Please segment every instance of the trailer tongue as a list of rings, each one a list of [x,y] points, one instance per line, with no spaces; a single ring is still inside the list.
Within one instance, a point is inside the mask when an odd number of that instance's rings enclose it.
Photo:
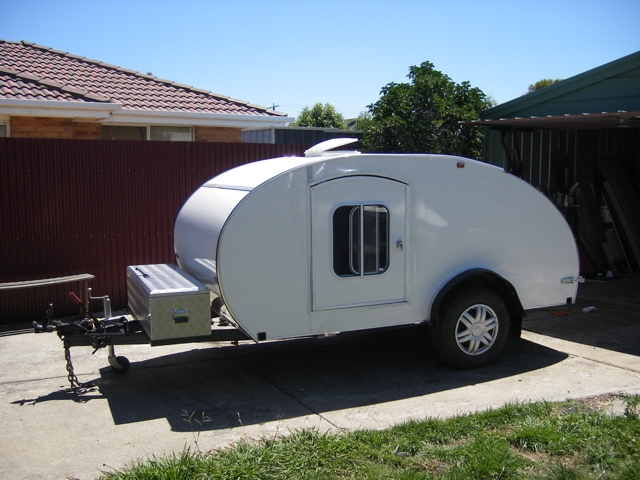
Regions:
[[[48,307],[46,320],[42,325],[34,323],[37,332],[46,331],[49,324],[53,327],[63,342],[69,382],[72,390],[80,393],[93,385],[79,382],[74,372],[70,351],[71,347],[92,347],[94,353],[103,348],[107,348],[109,365],[116,374],[123,374],[129,371],[130,363],[127,357],[115,355],[115,346],[132,345],[147,345],[154,346],[198,342],[237,342],[251,339],[223,318],[200,317],[200,323],[204,325],[206,319],[207,332],[203,331],[202,325],[193,335],[187,334],[165,338],[157,338],[157,329],[150,330],[151,313],[145,320],[138,320],[134,317],[128,316],[98,318],[84,306],[78,297],[73,292],[69,295],[81,310],[84,317],[65,321],[51,320],[52,304]],[[173,308],[162,312],[169,312],[176,327],[180,328],[192,321],[191,312],[184,308]],[[156,269],[167,272],[176,271],[175,265],[152,265],[147,267],[150,272]],[[104,296],[103,301],[103,311],[108,312],[109,296]],[[168,281],[165,273],[163,280]],[[208,292],[207,294],[207,310],[208,308]],[[177,273],[178,277],[183,278]]]

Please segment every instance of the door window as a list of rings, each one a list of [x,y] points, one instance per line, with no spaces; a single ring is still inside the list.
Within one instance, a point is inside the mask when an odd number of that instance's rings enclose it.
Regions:
[[[333,269],[336,274],[343,277],[381,274],[385,272],[388,266],[389,211],[384,205],[345,205],[336,209],[333,216]]]

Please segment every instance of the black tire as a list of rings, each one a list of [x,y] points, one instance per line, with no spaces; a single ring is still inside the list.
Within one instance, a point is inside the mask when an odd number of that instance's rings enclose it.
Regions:
[[[117,367],[111,366],[113,371],[117,374],[124,374],[128,372],[130,368],[130,362],[127,357],[122,356],[118,356],[117,358],[116,356],[116,362],[117,362],[119,366]]]
[[[454,367],[467,369],[481,367],[492,361],[502,350],[507,339],[510,321],[507,309],[502,299],[493,291],[486,289],[475,289],[462,292],[445,304],[441,310],[437,324],[433,325],[432,330],[433,346],[441,360]]]
[[[219,317],[220,317],[221,308],[222,308],[224,304],[221,297],[218,296],[212,301],[211,306],[211,310],[212,318]]]

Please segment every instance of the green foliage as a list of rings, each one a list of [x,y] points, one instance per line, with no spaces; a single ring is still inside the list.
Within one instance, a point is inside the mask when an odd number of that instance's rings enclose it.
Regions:
[[[360,130],[362,131],[367,129],[373,117],[369,111],[362,111],[359,115],[355,120],[354,126],[355,130]]]
[[[453,479],[521,479],[525,468],[534,463],[512,450],[504,439],[497,435],[491,435],[481,434],[456,450],[452,457],[452,466],[444,471],[443,477]]]
[[[310,109],[305,106],[296,119],[290,126],[305,127],[317,127],[342,129],[346,130],[348,127],[346,122],[342,114],[338,113],[333,105],[327,103],[323,104],[318,102]]]
[[[620,396],[625,402],[625,415],[631,419],[638,420],[640,416],[640,395],[632,395],[624,394]]]
[[[441,420],[410,421],[387,430],[365,430],[334,435],[313,430],[301,430],[284,437],[269,438],[258,441],[242,441],[231,448],[204,453],[187,449],[181,453],[137,462],[126,470],[107,473],[102,477],[110,480],[173,479],[331,479],[554,479],[578,480],[595,478],[602,479],[640,479],[640,421],[637,416],[605,414],[575,400],[556,404],[546,402],[527,404],[514,404],[498,409]],[[628,398],[637,403],[637,396]]]
[[[492,108],[498,105],[498,103],[496,99],[491,96],[490,95],[486,97],[486,109]]]
[[[478,127],[459,124],[463,121],[477,120],[481,112],[491,107],[491,103],[480,89],[472,87],[467,81],[457,85],[446,75],[436,70],[431,62],[425,62],[418,66],[411,66],[408,77],[411,83],[391,83],[382,88],[380,100],[368,107],[372,117],[364,129],[363,150],[375,152],[389,152],[453,154],[476,158],[481,155],[483,133]]]
[[[533,93],[534,92],[554,84],[558,83],[562,81],[562,79],[542,79],[533,84],[529,85],[528,90],[525,94]]]

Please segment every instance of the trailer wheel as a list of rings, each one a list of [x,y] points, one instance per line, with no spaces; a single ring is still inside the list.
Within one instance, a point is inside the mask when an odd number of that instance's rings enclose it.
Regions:
[[[113,362],[110,358],[110,364],[113,371],[117,374],[124,374],[128,372],[130,368],[130,362],[127,357],[121,356],[116,356]]]
[[[434,347],[440,358],[451,366],[462,368],[474,368],[486,365],[498,355],[502,350],[507,338],[509,326],[509,315],[503,300],[493,291],[486,289],[475,289],[462,292],[444,306],[438,322],[432,329],[432,335]]]

